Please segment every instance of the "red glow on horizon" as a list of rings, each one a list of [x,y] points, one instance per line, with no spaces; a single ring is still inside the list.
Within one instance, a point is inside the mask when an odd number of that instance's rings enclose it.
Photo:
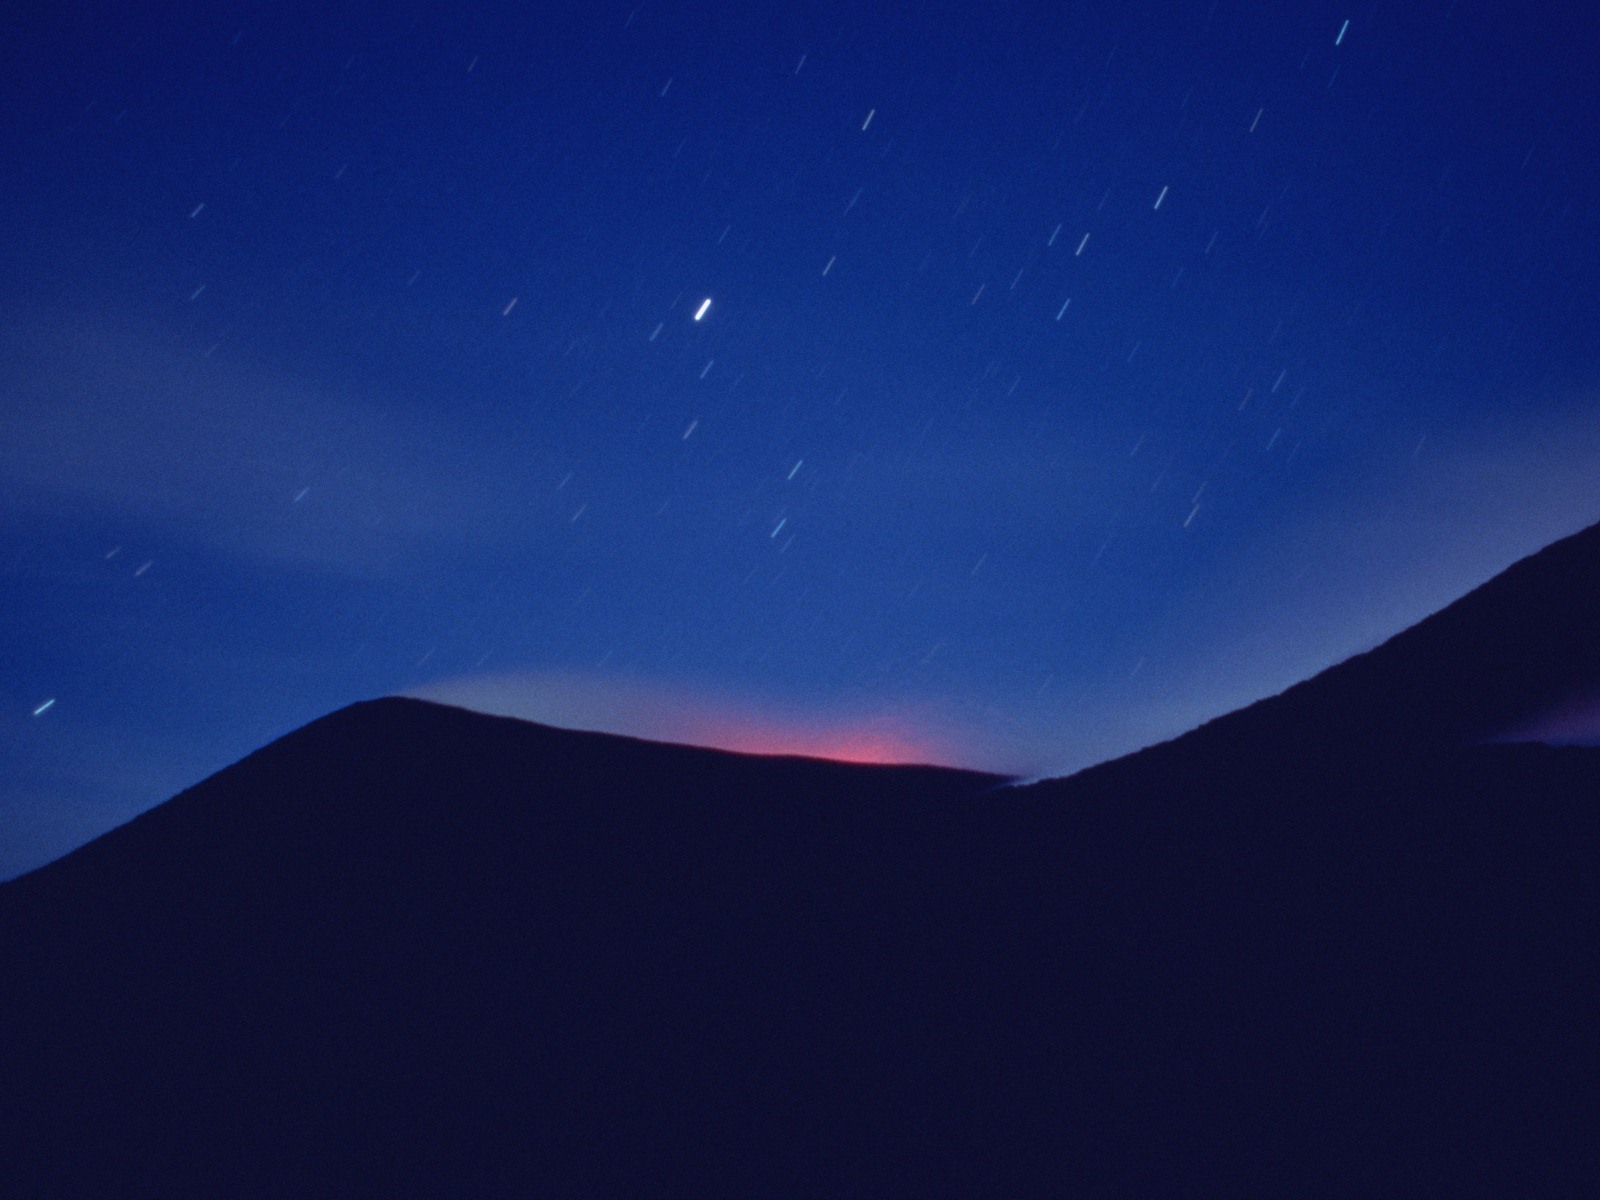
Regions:
[[[413,693],[423,698],[566,728],[590,730],[757,755],[810,757],[850,763],[878,765],[964,765],[963,739],[937,718],[912,712],[806,711],[774,706],[752,698],[716,694],[670,683],[564,672],[512,673],[447,680]]]
[[[810,757],[857,764],[880,765],[937,764],[951,761],[953,757],[927,739],[876,721],[857,726],[820,727],[722,716],[691,722],[693,728],[684,730],[685,739],[697,744],[748,754]]]

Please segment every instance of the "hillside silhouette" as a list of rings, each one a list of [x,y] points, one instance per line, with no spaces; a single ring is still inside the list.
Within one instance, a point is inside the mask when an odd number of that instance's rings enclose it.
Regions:
[[[405,699],[360,703],[312,723],[55,863],[0,888],[0,1170],[8,1195],[823,1196],[1584,1195],[1600,1175],[1593,1090],[1600,986],[1592,969],[1600,923],[1600,749],[1494,742],[1509,727],[1600,682],[1600,532],[1593,528],[1533,556],[1382,647],[1180,738],[1068,778],[1024,787],[972,772],[746,756],[544,727]]]

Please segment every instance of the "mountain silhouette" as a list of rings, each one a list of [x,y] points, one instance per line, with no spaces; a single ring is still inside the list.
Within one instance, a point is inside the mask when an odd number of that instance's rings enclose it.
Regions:
[[[1466,596],[1367,653],[1356,656],[1283,693],[1200,727],[1210,736],[1238,730],[1238,736],[1337,739],[1364,753],[1385,744],[1405,749],[1442,744],[1457,745],[1503,738],[1551,709],[1583,700],[1600,701],[1600,626],[1594,619],[1600,596],[1600,524],[1559,541],[1517,563]]]
[[[1600,532],[1593,528],[1533,556],[1380,648],[1182,737],[1072,777],[1023,787],[973,772],[757,757],[560,730],[399,698],[358,704],[311,723],[96,841],[0,889],[0,1172],[8,1196],[1107,1196],[1588,1195],[1600,1173],[1593,1075],[1600,1042],[1600,749],[1494,742],[1508,728],[1600,680]]]

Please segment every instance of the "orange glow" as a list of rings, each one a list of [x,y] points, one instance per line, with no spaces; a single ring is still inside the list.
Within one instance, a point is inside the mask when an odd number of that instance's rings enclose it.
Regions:
[[[947,757],[926,740],[896,729],[887,729],[876,723],[866,728],[846,726],[829,728],[748,721],[734,717],[700,718],[683,731],[685,741],[749,754],[806,756],[860,764],[912,764],[948,761]]]
[[[568,728],[586,729],[752,754],[814,757],[861,764],[954,764],[967,758],[942,722],[908,712],[823,713],[778,707],[756,698],[715,694],[671,683],[573,673],[550,672],[472,676],[440,682],[412,693],[419,697]]]

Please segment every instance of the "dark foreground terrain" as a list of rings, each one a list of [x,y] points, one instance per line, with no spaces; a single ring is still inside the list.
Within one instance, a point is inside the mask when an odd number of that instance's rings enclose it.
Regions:
[[[1600,750],[1489,743],[1495,734],[1600,682],[1600,533],[1590,530],[1543,552],[1377,650],[1187,736],[1071,778],[1023,788],[965,772],[757,758],[544,728],[404,699],[359,704],[315,722],[48,867],[0,887],[0,1189],[6,1196],[1592,1196],[1600,1186],[1600,974]]]

